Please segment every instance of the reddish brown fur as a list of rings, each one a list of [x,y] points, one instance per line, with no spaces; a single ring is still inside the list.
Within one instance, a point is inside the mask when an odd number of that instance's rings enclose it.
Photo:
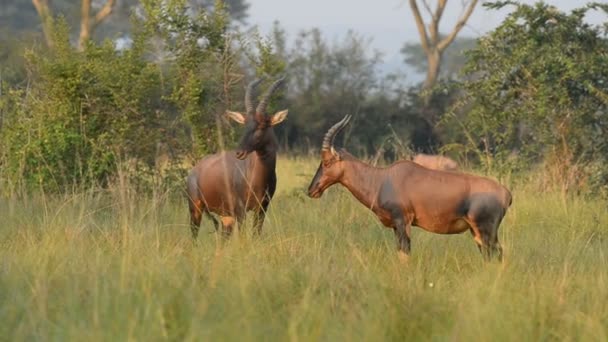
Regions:
[[[287,111],[282,111],[270,116],[265,115],[264,111],[269,97],[282,81],[282,79],[272,85],[254,112],[249,94],[259,81],[250,84],[246,94],[246,103],[247,111],[246,115],[236,112],[227,112],[228,117],[246,127],[237,151],[223,152],[207,156],[197,163],[188,176],[187,185],[191,223],[192,237],[197,237],[202,215],[206,214],[212,219],[217,230],[219,226],[218,221],[209,213],[214,213],[220,216],[224,232],[228,235],[232,232],[234,224],[242,221],[247,211],[251,210],[255,211],[255,220],[256,232],[260,232],[263,224],[265,213],[276,189],[276,161],[277,143],[272,127],[286,119]]]
[[[475,175],[434,170],[429,169],[409,161],[401,161],[385,168],[375,168],[356,159],[344,150],[337,152],[332,147],[321,152],[322,162],[309,188],[309,197],[319,198],[325,190],[335,183],[343,185],[365,206],[372,210],[384,225],[394,229],[398,240],[399,250],[409,254],[410,248],[410,230],[413,225],[437,234],[457,234],[469,230],[473,235],[484,256],[488,257],[496,251],[501,258],[502,250],[498,241],[497,232],[500,223],[511,203],[511,195],[508,189],[493,180]]]

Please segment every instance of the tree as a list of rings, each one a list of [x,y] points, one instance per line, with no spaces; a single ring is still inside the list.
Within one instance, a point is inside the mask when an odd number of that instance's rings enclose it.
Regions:
[[[99,24],[105,20],[112,12],[115,4],[115,0],[107,0],[101,9],[93,16],[91,14],[91,0],[82,0],[81,7],[81,18],[80,33],[78,43],[78,49],[83,50],[85,44],[90,38],[93,32]]]
[[[54,17],[63,16],[70,26],[70,37],[78,42],[80,36],[83,10],[88,8],[89,14],[89,25],[94,25],[96,16],[90,12],[98,13],[108,1],[104,0],[86,0],[91,5],[86,7],[82,1],[66,0],[3,0],[0,9],[0,30],[5,30],[11,34],[23,35],[24,33],[37,32],[42,33],[45,41],[50,42],[51,37],[47,37],[49,27]],[[131,23],[132,13],[141,13],[142,6],[140,0],[113,0],[112,13],[103,20],[103,25],[98,25],[91,30],[87,39],[83,37],[82,41],[94,38],[100,40],[107,37],[115,38],[119,35],[125,37],[131,36]],[[233,22],[245,23],[248,15],[249,3],[245,0],[222,0]],[[201,10],[209,12],[215,9],[215,0],[184,0],[184,5],[190,7],[190,13],[196,13]],[[89,26],[85,25],[85,31]]]
[[[244,22],[248,16],[248,11],[250,6],[246,0],[226,0],[222,2],[229,14],[232,19],[242,23]],[[214,9],[216,1],[214,0],[190,0],[191,6],[195,9],[203,9],[208,11]]]
[[[302,113],[294,116],[284,124],[278,134],[280,138],[286,135],[289,141],[302,145],[318,145],[327,126],[341,117],[346,113],[352,113],[355,117],[355,121],[359,120],[361,106],[365,102],[367,94],[377,86],[376,67],[381,58],[377,52],[369,53],[369,41],[354,32],[350,31],[341,43],[329,44],[324,38],[320,30],[313,29],[299,33],[294,46],[287,54],[287,70],[290,82],[289,86],[291,101],[290,109],[295,113]]]
[[[24,190],[39,187],[46,190],[61,191],[67,186],[96,184],[103,185],[115,178],[118,167],[126,161],[137,170],[134,180],[146,184],[153,172],[159,146],[171,150],[169,159],[216,150],[223,133],[217,129],[218,116],[240,89],[236,85],[243,75],[238,47],[228,29],[230,21],[219,1],[212,12],[192,12],[182,0],[142,1],[145,13],[134,20],[133,43],[129,49],[117,50],[114,40],[106,40],[102,43],[88,42],[80,52],[71,43],[69,26],[64,18],[57,17],[48,35],[53,37],[53,49],[42,49],[35,45],[24,53],[27,82],[9,88],[3,84],[0,105],[2,128],[0,132],[0,170],[7,183]],[[161,61],[150,59],[151,45],[159,43],[168,58]]]
[[[476,39],[468,37],[457,37],[446,49],[443,56],[439,70],[438,79],[456,79],[466,63],[466,57],[465,52],[473,48],[476,43]],[[404,62],[409,65],[415,68],[415,70],[421,73],[425,73],[428,68],[428,61],[427,56],[420,43],[406,43],[401,50],[401,52],[404,56]]]
[[[516,159],[522,167],[538,161],[551,162],[559,171],[560,177],[570,175],[574,177],[593,176],[604,185],[608,184],[608,170],[605,166],[608,154],[608,76],[608,40],[605,35],[605,28],[586,23],[583,18],[591,9],[602,9],[608,13],[608,5],[595,3],[564,13],[549,5],[541,2],[532,6],[509,1],[500,1],[483,5],[495,10],[511,4],[516,8],[495,30],[480,38],[476,47],[469,52],[465,71],[468,79],[459,84],[465,95],[462,104],[469,108],[463,118],[454,117],[446,125],[466,127],[463,143],[480,153],[482,161],[488,160],[501,169],[510,169],[514,167],[512,155],[515,151],[520,158]]]
[[[78,42],[79,51],[83,49],[84,45],[90,38],[92,34],[99,24],[106,20],[108,16],[112,13],[115,4],[115,0],[106,0],[101,8],[96,14],[92,15],[91,10],[92,0],[81,0],[80,30]],[[44,35],[48,46],[51,47],[54,45],[53,38],[51,34],[53,19],[53,15],[49,5],[49,0],[31,0],[40,18]]]
[[[414,16],[417,27],[419,33],[421,46],[426,55],[427,61],[427,69],[426,78],[423,84],[423,89],[428,89],[434,86],[439,76],[442,58],[445,50],[454,40],[471,15],[478,1],[478,0],[463,1],[464,12],[460,17],[451,32],[444,37],[442,37],[439,31],[439,25],[448,1],[446,0],[437,0],[436,8],[433,12],[426,0],[420,0],[430,15],[430,20],[427,30],[418,6],[418,0],[409,0],[410,7]]]

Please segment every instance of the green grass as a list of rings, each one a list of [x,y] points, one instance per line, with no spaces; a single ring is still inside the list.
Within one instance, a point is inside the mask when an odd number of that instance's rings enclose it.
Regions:
[[[0,199],[0,340],[144,340],[296,340],[440,340],[477,341],[608,340],[608,217],[606,202],[539,192],[526,185],[513,189],[514,202],[499,231],[505,252],[505,263],[484,263],[470,235],[440,236],[413,228],[412,255],[407,266],[398,261],[393,233],[380,225],[373,215],[339,186],[332,187],[319,201],[306,198],[304,191],[317,165],[317,161],[280,159],[278,168],[280,184],[261,237],[252,237],[248,228],[222,245],[206,220],[197,244],[191,243],[186,204],[178,198],[141,198],[127,191],[90,192],[54,197],[34,196],[26,199]]]

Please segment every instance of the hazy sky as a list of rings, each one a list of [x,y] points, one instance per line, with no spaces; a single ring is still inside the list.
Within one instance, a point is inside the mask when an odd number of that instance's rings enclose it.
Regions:
[[[329,39],[341,38],[350,28],[363,35],[373,39],[372,47],[383,52],[385,62],[389,64],[398,64],[402,59],[399,52],[405,41],[418,41],[418,33],[407,0],[302,0],[298,1],[288,0],[249,0],[250,10],[249,24],[258,26],[262,34],[267,34],[272,26],[273,21],[278,20],[288,33],[288,38],[293,38],[298,30],[316,27],[322,30]],[[462,30],[460,35],[477,36],[493,28],[500,23],[509,9],[500,11],[488,11],[478,4],[467,25]],[[450,31],[461,12],[461,0],[450,0],[439,29],[443,32]],[[546,0],[546,2],[566,11],[586,5],[587,0]],[[608,20],[608,16],[598,13],[589,16],[588,20],[597,23]],[[533,0],[521,0],[522,3],[534,4]],[[424,12],[424,8],[420,5],[420,10]],[[436,2],[430,0],[431,5]]]

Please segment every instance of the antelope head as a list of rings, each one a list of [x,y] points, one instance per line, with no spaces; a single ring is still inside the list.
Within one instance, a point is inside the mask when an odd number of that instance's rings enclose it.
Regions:
[[[313,179],[308,189],[308,195],[312,198],[319,198],[327,188],[339,181],[342,176],[344,171],[343,152],[336,151],[334,148],[333,143],[336,136],[341,130],[347,126],[351,118],[351,115],[346,115],[343,119],[331,127],[324,136],[321,152],[321,162]]]
[[[271,96],[282,84],[285,78],[280,78],[272,84],[262,98],[255,110],[252,99],[252,94],[256,87],[261,83],[262,79],[255,80],[248,85],[245,96],[246,113],[244,115],[238,112],[226,111],[227,117],[240,124],[245,126],[245,131],[236,150],[236,157],[241,160],[246,158],[249,153],[263,150],[271,144],[275,142],[275,137],[271,127],[280,123],[286,119],[289,110],[283,110],[271,115],[266,115],[266,108],[269,102]]]

